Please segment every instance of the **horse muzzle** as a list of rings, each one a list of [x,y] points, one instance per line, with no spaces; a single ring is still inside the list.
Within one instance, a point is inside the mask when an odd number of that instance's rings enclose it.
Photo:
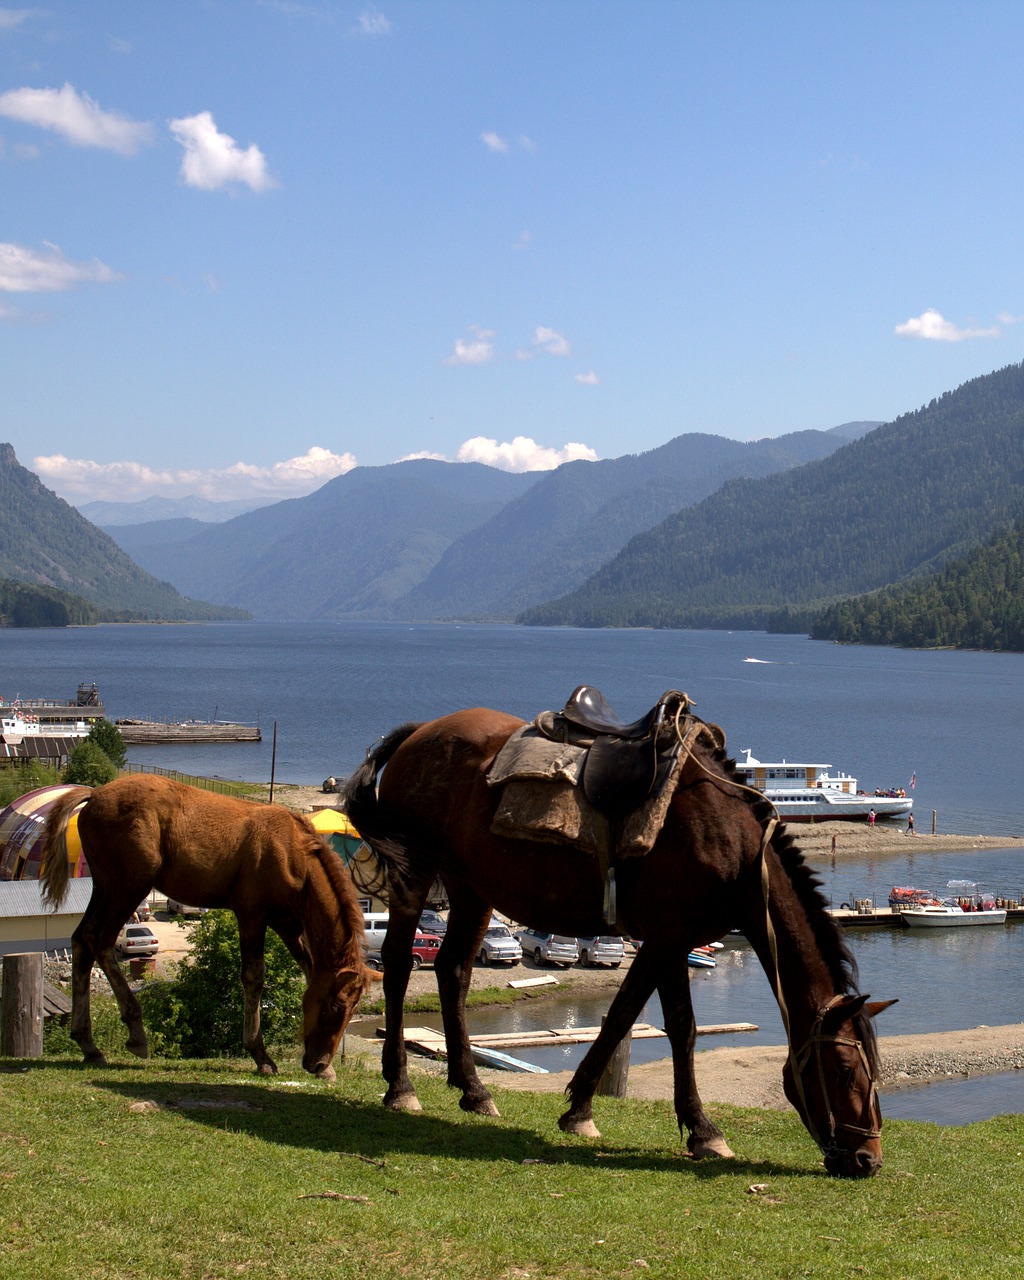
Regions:
[[[867,1146],[853,1150],[826,1150],[824,1162],[826,1170],[829,1174],[836,1177],[857,1178],[871,1177],[878,1173],[882,1165],[882,1157],[880,1151]]]

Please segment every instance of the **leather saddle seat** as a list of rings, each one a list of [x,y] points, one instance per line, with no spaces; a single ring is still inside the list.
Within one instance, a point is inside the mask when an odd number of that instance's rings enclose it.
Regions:
[[[592,806],[611,820],[618,820],[633,812],[657,791],[669,774],[679,743],[674,730],[663,747],[660,732],[666,721],[687,712],[691,702],[686,694],[670,690],[642,717],[632,722],[621,721],[601,692],[592,686],[582,685],[575,689],[561,712],[555,716],[537,717],[536,726],[546,737],[588,747],[581,775],[583,793]]]

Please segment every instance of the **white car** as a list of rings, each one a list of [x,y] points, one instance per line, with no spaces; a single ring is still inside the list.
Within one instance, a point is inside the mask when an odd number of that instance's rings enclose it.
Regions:
[[[482,940],[477,959],[480,965],[485,967],[490,964],[518,964],[522,959],[523,952],[520,944],[505,924],[493,919]]]
[[[581,937],[577,939],[580,966],[587,967],[606,964],[613,968],[618,968],[624,959],[624,945],[622,939],[616,936],[597,936],[595,937]]]
[[[579,951],[575,937],[557,935],[532,929],[524,929],[516,932],[524,954],[532,957],[538,966],[545,963],[567,966],[576,964],[579,958]]]
[[[141,924],[129,924],[121,929],[115,944],[115,952],[122,958],[145,957],[155,956],[159,948],[159,940],[149,927]]]

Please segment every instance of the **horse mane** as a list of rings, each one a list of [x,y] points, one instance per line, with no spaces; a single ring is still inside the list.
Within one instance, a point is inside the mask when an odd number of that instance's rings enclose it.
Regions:
[[[818,874],[806,861],[796,839],[781,821],[772,834],[771,845],[805,914],[836,990],[845,994],[859,994],[857,962],[841,928],[829,912]],[[745,785],[739,776],[734,759],[727,756],[722,746],[716,746],[710,752],[727,778],[737,785],[738,791],[763,829],[776,814],[772,803]],[[873,1018],[862,1013],[855,1015],[856,1030],[873,1070],[878,1066],[877,1040]]]
[[[363,962],[364,921],[351,879],[345,872],[340,859],[317,832],[309,828],[310,841],[306,852],[320,865],[337,900],[341,925],[348,939],[344,958],[346,963],[358,968]]]

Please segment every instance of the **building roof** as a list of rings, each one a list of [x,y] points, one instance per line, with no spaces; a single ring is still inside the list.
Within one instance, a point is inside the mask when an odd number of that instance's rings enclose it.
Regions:
[[[69,879],[67,895],[59,911],[53,912],[42,900],[42,884],[38,880],[0,881],[0,918],[13,917],[32,917],[46,914],[63,915],[81,915],[89,904],[93,886],[91,878]]]

